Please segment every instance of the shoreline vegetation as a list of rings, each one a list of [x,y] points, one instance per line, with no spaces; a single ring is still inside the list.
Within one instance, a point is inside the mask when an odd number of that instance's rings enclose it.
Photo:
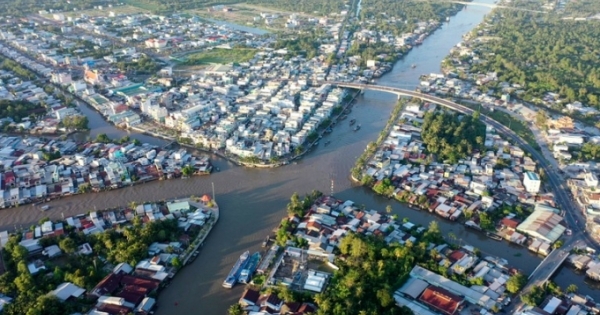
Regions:
[[[385,128],[380,132],[379,136],[375,142],[370,142],[367,146],[364,152],[357,158],[355,165],[351,170],[351,177],[354,181],[363,184],[361,185],[370,184],[367,182],[363,182],[363,171],[366,164],[370,158],[374,156],[376,151],[383,143],[397,121],[401,112],[409,101],[407,98],[401,98],[396,105],[392,111],[391,115],[387,122]]]
[[[134,202],[115,209],[106,209],[55,221],[45,218],[27,231],[19,230],[7,235],[7,242],[2,251],[1,265],[6,271],[0,278],[0,295],[11,296],[11,302],[4,305],[3,314],[9,315],[66,314],[77,312],[85,313],[91,309],[103,307],[96,301],[99,296],[96,290],[117,273],[135,280],[151,281],[153,288],[139,291],[142,299],[157,299],[161,292],[184,266],[193,260],[219,218],[219,207],[215,200],[204,194],[203,198],[195,197],[165,201],[148,202],[138,205]],[[168,276],[147,280],[144,276],[147,271],[137,265],[161,257],[157,265]],[[65,300],[54,290],[67,284],[85,290],[79,294]],[[122,283],[108,292],[101,291],[103,296],[127,296],[127,284],[121,289]],[[54,230],[39,237],[32,232],[38,230],[40,226]],[[201,212],[205,218],[202,224],[194,222]],[[181,228],[182,219],[193,223],[187,228]],[[170,207],[173,203],[178,205],[178,211],[172,213]],[[188,209],[179,209],[181,204],[188,204]],[[96,232],[91,232],[88,222],[94,222],[91,226]],[[130,303],[134,307],[128,306],[132,311],[137,304]],[[162,214],[164,220],[156,220]]]
[[[340,200],[332,196],[325,196],[322,192],[314,190],[301,197],[294,192],[287,206],[287,216],[283,218],[275,233],[274,243],[269,252],[276,252],[275,256],[269,256],[269,268],[256,275],[247,287],[243,297],[249,292],[267,298],[274,295],[285,305],[293,303],[316,305],[314,314],[388,314],[407,315],[413,313],[396,299],[398,292],[413,275],[415,269],[423,268],[466,287],[487,285],[491,284],[476,272],[470,271],[476,263],[465,269],[455,268],[446,257],[458,253],[495,265],[507,277],[506,292],[502,298],[496,298],[499,303],[507,297],[513,298],[527,283],[526,275],[509,265],[507,260],[490,256],[467,244],[457,244],[456,239],[448,235],[448,239],[442,234],[436,221],[431,221],[427,227],[412,223],[407,219],[398,220],[398,214],[392,214],[391,205],[386,206],[386,212],[367,211],[364,205],[358,205],[349,200]],[[285,285],[287,271],[279,271],[282,262],[294,264],[294,257],[287,257],[288,252],[305,252],[309,263],[319,257],[308,236],[315,229],[337,229],[353,222],[360,227],[338,235],[327,252],[329,269],[318,271],[327,278],[321,291],[308,291],[301,286]],[[230,315],[243,314],[251,304],[242,299],[228,309]],[[503,306],[497,303],[486,307],[497,313]],[[338,219],[319,221],[322,216],[330,215]],[[388,227],[373,232],[372,225]],[[377,223],[373,222],[372,217],[377,217]]]

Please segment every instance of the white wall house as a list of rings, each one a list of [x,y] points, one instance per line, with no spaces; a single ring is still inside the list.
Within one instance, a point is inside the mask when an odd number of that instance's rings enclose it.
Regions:
[[[537,193],[538,193],[540,189],[541,181],[539,177],[536,173],[530,172],[526,172],[524,175],[523,184],[527,192],[536,194]]]

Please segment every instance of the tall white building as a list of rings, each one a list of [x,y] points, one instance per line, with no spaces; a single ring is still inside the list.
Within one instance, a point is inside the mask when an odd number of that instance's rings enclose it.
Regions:
[[[527,192],[536,194],[538,193],[540,189],[541,181],[539,177],[536,173],[532,172],[526,172],[524,176],[523,183],[524,186]]]

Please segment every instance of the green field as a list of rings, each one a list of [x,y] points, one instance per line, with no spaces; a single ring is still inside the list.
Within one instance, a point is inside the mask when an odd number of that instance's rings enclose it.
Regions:
[[[242,48],[227,49],[219,48],[212,49],[190,54],[184,57],[186,60],[184,64],[189,65],[216,64],[239,63],[246,62],[254,58],[257,51],[256,49]]]
[[[161,9],[162,9],[160,3],[161,2],[154,2],[152,1],[148,2],[137,0],[123,0],[122,2],[128,5],[140,8],[144,10],[155,12]]]

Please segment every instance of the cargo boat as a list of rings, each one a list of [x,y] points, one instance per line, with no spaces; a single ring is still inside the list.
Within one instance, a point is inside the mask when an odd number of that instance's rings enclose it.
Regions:
[[[249,251],[247,251],[243,253],[234,265],[227,277],[223,283],[223,287],[228,288],[232,288],[237,282],[240,275],[240,272],[245,268],[248,261],[249,255]]]
[[[259,252],[255,252],[248,260],[248,261],[245,268],[241,271],[238,281],[240,283],[249,283],[253,275],[257,268],[261,258],[261,256]]]

